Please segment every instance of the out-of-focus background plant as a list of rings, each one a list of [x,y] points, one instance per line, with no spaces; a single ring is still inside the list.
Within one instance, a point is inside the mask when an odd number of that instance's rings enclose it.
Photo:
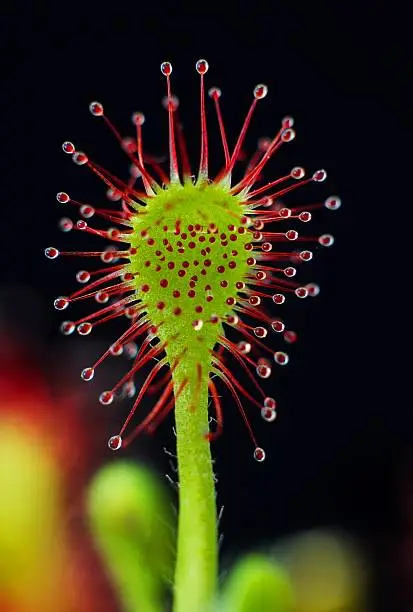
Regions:
[[[0,375],[0,600],[2,612],[160,612],[170,609],[175,543],[175,499],[171,479],[167,480],[142,456],[113,457],[96,434],[108,426],[107,417],[100,416],[92,398],[84,394],[84,386],[68,385],[68,373],[78,363],[77,346],[64,362],[36,358],[42,351],[39,337],[15,323],[8,307],[1,310]],[[246,527],[244,537],[223,556],[219,595],[210,608],[219,612],[337,612],[361,612],[376,608],[375,598],[381,587],[376,582],[384,570],[379,564],[384,542],[371,543],[362,530],[356,539],[349,531],[318,523],[275,536],[272,528],[273,518],[262,507],[259,513],[269,525],[269,538],[252,541],[253,526]],[[407,533],[400,550],[387,544],[390,556],[383,579],[403,587],[411,572],[409,537]],[[404,500],[411,499],[405,478]]]

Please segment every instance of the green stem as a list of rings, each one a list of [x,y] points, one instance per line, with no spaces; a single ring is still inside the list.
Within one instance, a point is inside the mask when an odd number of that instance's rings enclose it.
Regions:
[[[217,531],[215,489],[210,445],[203,435],[209,430],[208,415],[208,377],[202,377],[200,388],[197,389],[195,380],[191,379],[178,397],[175,406],[175,415],[179,480],[179,512],[177,554],[174,589],[174,612],[203,612],[209,609],[215,594],[217,574]],[[174,372],[174,384],[176,390],[184,379],[185,372]]]

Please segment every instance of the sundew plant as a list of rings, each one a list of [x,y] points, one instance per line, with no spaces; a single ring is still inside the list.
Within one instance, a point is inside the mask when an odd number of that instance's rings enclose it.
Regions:
[[[100,306],[92,315],[61,323],[62,334],[87,335],[100,324],[121,317],[128,319],[128,329],[93,363],[81,371],[83,381],[92,381],[97,368],[107,357],[127,351],[133,355],[132,367],[113,388],[102,390],[98,401],[109,406],[118,394],[134,400],[124,424],[108,439],[109,448],[118,452],[132,443],[139,434],[154,430],[169,413],[174,412],[179,480],[179,523],[174,588],[174,611],[204,610],[215,596],[217,573],[217,526],[214,478],[210,444],[223,430],[225,414],[222,389],[238,409],[252,444],[252,455],[257,462],[265,461],[265,450],[258,445],[251,424],[257,412],[267,422],[276,420],[277,398],[267,396],[262,381],[270,377],[273,369],[287,365],[289,358],[283,347],[296,341],[296,333],[287,328],[282,315],[285,301],[316,296],[320,288],[313,283],[302,285],[296,281],[297,267],[313,259],[312,245],[328,247],[334,243],[331,234],[303,236],[295,227],[308,225],[314,212],[323,207],[333,211],[340,206],[340,199],[335,196],[305,207],[294,205],[294,192],[312,182],[321,183],[327,178],[323,168],[308,175],[302,167],[294,166],[288,174],[265,182],[262,175],[269,160],[295,137],[293,117],[284,117],[272,138],[259,139],[256,152],[244,163],[244,174],[233,181],[234,167],[238,170],[245,137],[257,106],[267,94],[267,87],[261,83],[254,88],[252,102],[234,147],[228,145],[221,105],[221,90],[214,86],[207,91],[214,107],[222,144],[222,168],[213,179],[208,170],[209,158],[205,76],[209,69],[206,59],[195,63],[200,79],[200,119],[201,145],[199,166],[195,174],[188,158],[183,131],[178,116],[179,100],[173,95],[171,81],[172,65],[165,61],[160,67],[168,89],[165,101],[169,123],[169,171],[145,152],[143,135],[144,115],[138,111],[131,116],[137,136],[124,139],[105,113],[101,102],[90,103],[91,114],[104,122],[132,162],[130,178],[126,182],[116,177],[67,140],[62,149],[80,166],[85,166],[104,182],[112,208],[100,208],[75,200],[65,192],[57,193],[57,202],[77,208],[81,218],[75,223],[66,217],[61,220],[62,231],[76,230],[100,237],[106,242],[100,251],[62,252],[51,246],[45,250],[46,257],[77,256],[99,262],[98,268],[80,270],[76,275],[81,288],[68,296],[58,297],[53,305],[63,311],[88,298]],[[153,408],[139,419],[139,408],[145,395],[155,398]],[[145,365],[150,370],[143,382],[135,387],[134,378]],[[110,226],[103,230],[90,224],[91,217],[100,217]],[[242,374],[242,378],[234,374],[233,363]],[[271,348],[279,338],[279,351]]]

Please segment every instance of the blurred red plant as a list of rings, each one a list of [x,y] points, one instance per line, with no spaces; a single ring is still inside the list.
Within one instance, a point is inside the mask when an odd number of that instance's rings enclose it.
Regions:
[[[84,517],[84,492],[90,476],[102,461],[89,441],[86,419],[87,397],[65,386],[63,378],[54,373],[53,382],[45,373],[46,369],[31,348],[8,333],[0,331],[0,436],[3,441],[0,451],[0,486],[4,487],[0,512],[0,607],[3,612],[56,612],[87,612],[97,610],[104,612],[118,610],[115,598],[92,544]]]

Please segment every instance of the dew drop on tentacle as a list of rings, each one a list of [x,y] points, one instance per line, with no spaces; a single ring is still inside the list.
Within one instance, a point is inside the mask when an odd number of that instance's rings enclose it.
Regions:
[[[208,95],[213,99],[217,99],[221,97],[222,93],[220,89],[217,87],[211,87],[208,91]]]
[[[245,341],[240,341],[237,346],[239,352],[246,355],[250,353],[252,348],[250,343]]]
[[[256,326],[253,331],[256,337],[261,339],[266,337],[268,332],[267,333],[267,329],[261,326]]]
[[[299,257],[302,261],[306,262],[311,260],[313,256],[312,252],[307,250],[306,250],[299,252]]]
[[[89,109],[92,115],[97,116],[102,116],[104,113],[104,109],[102,104],[96,101],[94,101],[89,104]]]
[[[70,301],[67,297],[59,297],[54,300],[54,306],[56,310],[62,310],[66,309],[69,305]]]
[[[298,337],[296,332],[292,330],[288,330],[287,332],[286,330],[283,336],[284,339],[287,343],[292,344],[297,341],[297,339]]]
[[[118,343],[112,344],[109,350],[111,355],[114,356],[118,356],[122,355],[123,351],[123,345]]]
[[[284,365],[288,364],[289,360],[289,355],[282,351],[278,351],[274,353],[274,361],[279,365]]]
[[[323,169],[321,169],[314,172],[313,177],[312,177],[315,182],[323,182],[327,177],[327,172]]]
[[[115,451],[120,449],[122,445],[122,437],[119,435],[113,435],[108,441],[108,446],[111,450]]]
[[[89,367],[82,369],[81,376],[82,380],[86,381],[90,381],[93,379],[95,371],[94,372],[94,368],[90,367]]]
[[[66,233],[72,230],[74,225],[72,220],[68,217],[64,217],[59,220],[58,225],[59,229],[64,232]]]
[[[266,455],[264,450],[260,447],[256,447],[254,450],[254,459],[258,462],[263,462],[265,459]]]
[[[56,195],[56,200],[60,203],[65,203],[69,202],[70,198],[68,194],[65,192],[58,192]]]
[[[278,320],[275,320],[271,322],[271,326],[274,331],[278,333],[280,333],[284,331],[285,327],[284,323],[282,321]]]
[[[65,335],[69,335],[73,333],[75,331],[76,327],[75,323],[72,321],[65,321],[61,323],[60,327],[60,331]]]
[[[306,298],[308,295],[308,289],[305,287],[299,287],[295,289],[295,295],[300,298]]]
[[[64,141],[62,145],[62,150],[67,154],[68,154],[72,155],[75,151],[75,147],[72,142],[68,141]]]
[[[295,276],[297,271],[296,270],[294,267],[290,266],[286,267],[288,268],[285,268],[283,272],[284,272],[285,276],[289,277],[290,278]]]
[[[253,94],[256,99],[262,99],[267,96],[268,91],[268,87],[264,84],[260,84],[256,86],[255,86]]]
[[[270,397],[265,397],[264,402],[264,407],[273,410],[275,410],[277,406],[276,401],[274,398]]]
[[[291,129],[292,128],[288,128],[284,130],[281,135],[281,140],[286,143],[292,141],[295,137],[295,130]]]
[[[83,322],[78,325],[77,330],[78,334],[83,336],[87,335],[91,333],[93,327],[91,323],[89,322]]]
[[[92,206],[86,205],[82,205],[79,210],[81,216],[87,219],[88,219],[94,216],[95,212],[95,210]]]
[[[46,257],[49,259],[56,259],[59,255],[59,250],[54,247],[47,247],[44,252]]]
[[[328,234],[322,234],[318,239],[319,244],[323,246],[327,247],[331,246],[334,242],[334,238],[332,235]]]
[[[88,159],[87,155],[84,152],[78,151],[74,153],[73,152],[72,158],[73,162],[78,165],[83,165],[88,163]]]
[[[172,72],[172,66],[170,62],[163,62],[161,65],[161,71],[164,76],[169,76]]]
[[[90,274],[89,272],[85,270],[81,270],[76,273],[76,280],[80,283],[87,283],[90,279]]]
[[[330,196],[325,200],[324,205],[328,210],[334,211],[341,207],[341,199],[337,196]]]
[[[315,297],[319,294],[320,290],[320,286],[315,283],[308,283],[306,286],[309,296],[314,297]]]
[[[107,390],[102,392],[99,397],[99,402],[103,405],[108,405],[112,403],[114,398],[114,393],[111,391]]]
[[[302,178],[305,176],[305,172],[304,168],[297,166],[293,168],[292,169],[290,173],[291,178],[293,178],[297,180]]]
[[[264,406],[261,410],[261,415],[264,420],[268,422],[272,422],[276,420],[277,414],[276,410],[271,408],[267,407]]]
[[[208,62],[204,59],[201,59],[196,62],[196,68],[197,72],[201,75],[203,75],[208,71],[209,67],[209,66]]]
[[[259,363],[256,368],[256,372],[259,377],[263,379],[269,378],[272,372],[271,368],[268,364],[264,363]]]

